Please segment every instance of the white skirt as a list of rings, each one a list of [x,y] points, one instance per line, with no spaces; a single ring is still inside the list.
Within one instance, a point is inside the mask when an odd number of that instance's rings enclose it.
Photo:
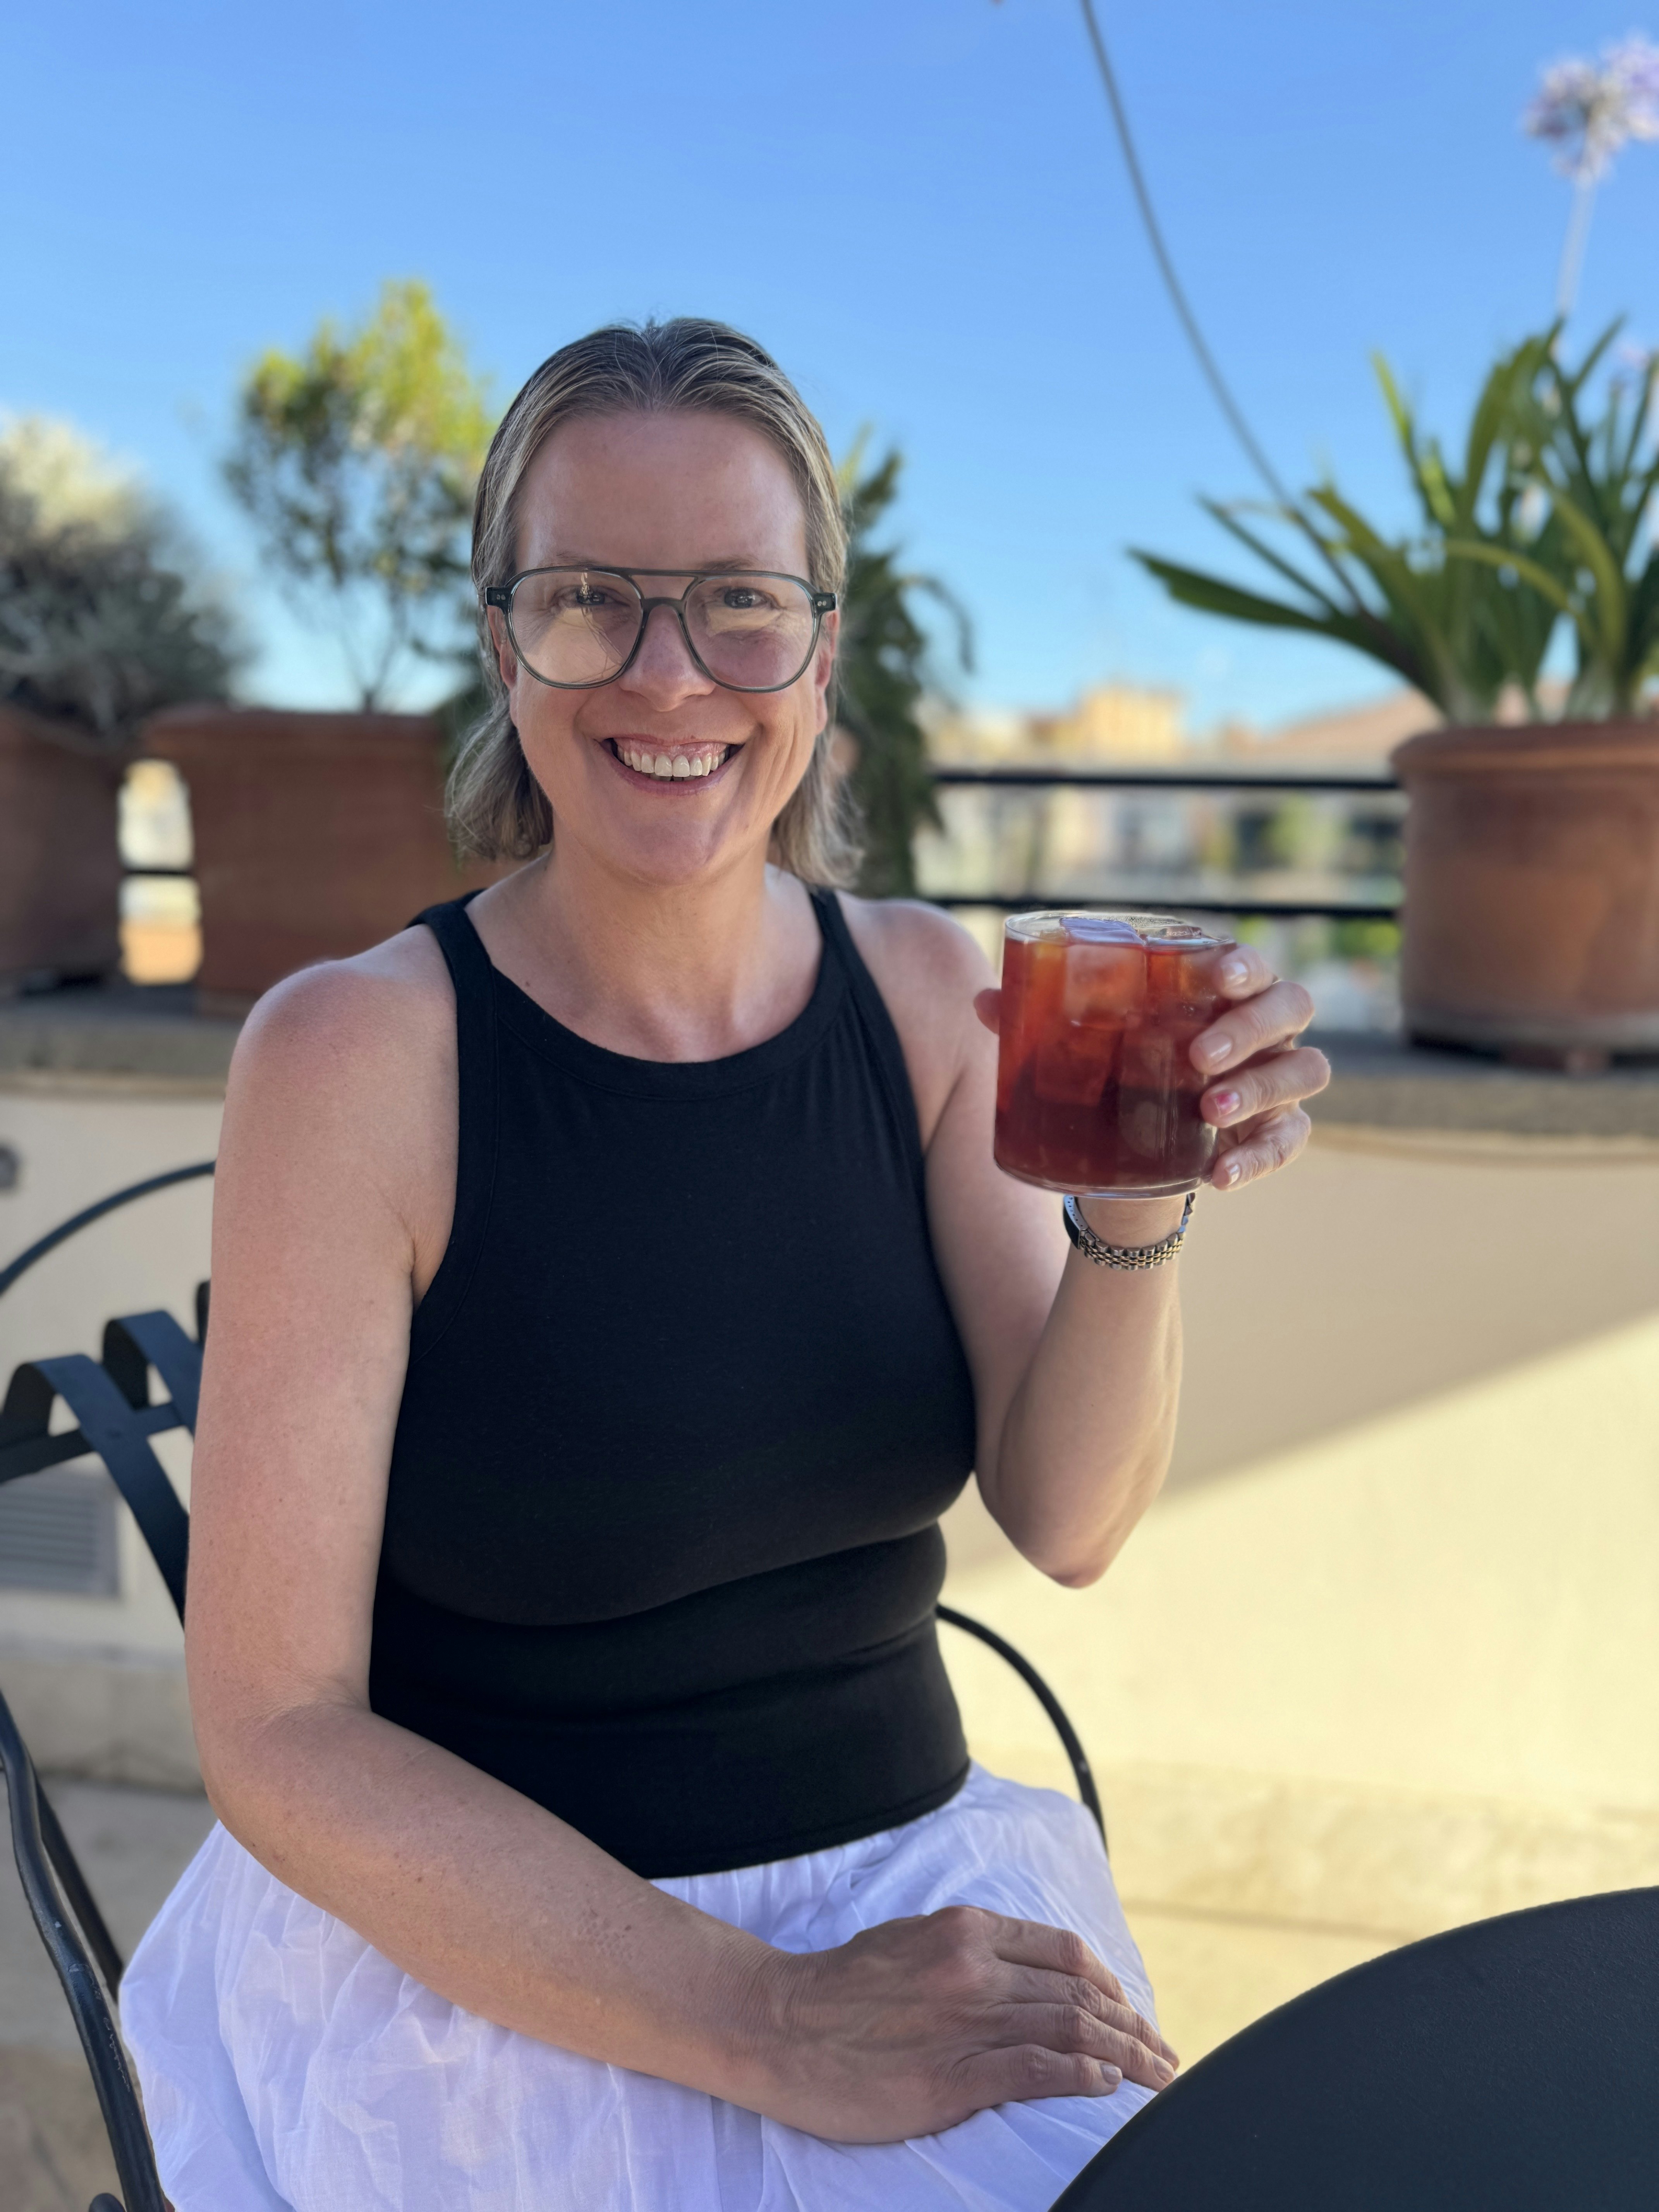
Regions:
[[[1113,2095],[1005,2105],[929,2137],[872,2147],[831,2143],[681,2086],[583,2057],[489,2023],[438,1996],[275,1878],[218,1826],[184,1875],[139,1948],[120,1990],[121,2026],[138,2071],[164,2187],[178,2212],[1042,2212],[1151,2093],[1127,2081]],[[997,1778],[975,1766],[958,1796],[933,1814],[858,1842],[766,1865],[659,1881],[659,1887],[792,1954],[829,1948],[881,1922],[961,1902],[1079,1932],[1118,1977],[1136,2008],[1153,2019],[1152,1991],[1090,1816],[1066,1797]]]

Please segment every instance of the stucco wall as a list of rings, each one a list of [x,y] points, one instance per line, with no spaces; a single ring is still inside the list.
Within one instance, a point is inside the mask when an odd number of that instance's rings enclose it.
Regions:
[[[1185,1257],[1188,1374],[1181,1442],[1170,1483],[1107,1577],[1088,1592],[1059,1592],[1013,1556],[971,1502],[956,1515],[951,1601],[1005,1631],[1051,1676],[1102,1772],[1121,1883],[1144,1903],[1290,1917],[1391,1939],[1547,1897],[1659,1878],[1659,1148],[1615,1142],[1406,1139],[1348,1129],[1325,1133],[1292,1176],[1200,1208]],[[952,1645],[977,1750],[990,1763],[1065,1787],[1066,1771],[1040,1712],[994,1661]]]

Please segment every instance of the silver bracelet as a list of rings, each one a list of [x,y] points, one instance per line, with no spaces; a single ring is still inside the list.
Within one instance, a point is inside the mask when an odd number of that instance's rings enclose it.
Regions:
[[[1076,1195],[1066,1195],[1063,1201],[1063,1214],[1067,1235],[1073,1245],[1093,1263],[1115,1269],[1137,1271],[1160,1267],[1178,1255],[1191,1219],[1197,1191],[1188,1192],[1179,1227],[1161,1240],[1139,1248],[1109,1244],[1099,1237],[1085,1218]]]

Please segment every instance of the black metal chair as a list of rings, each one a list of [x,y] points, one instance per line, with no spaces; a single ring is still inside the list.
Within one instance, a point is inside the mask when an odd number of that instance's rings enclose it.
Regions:
[[[100,1361],[75,1353],[25,1363],[14,1370],[0,1413],[0,1485],[88,1455],[100,1457],[136,1520],[183,1621],[188,1538],[187,1515],[150,1444],[154,1437],[178,1428],[194,1433],[209,1309],[208,1285],[197,1291],[197,1336],[192,1340],[172,1315],[160,1310],[112,1320],[105,1327]],[[7,1707],[0,1697],[0,1763],[8,1787],[14,1851],[27,1900],[70,2008],[94,2081],[126,2203],[100,2195],[89,2212],[164,2212],[164,2201],[137,2099],[105,1994],[117,1993],[125,1966]],[[1085,1753],[1060,1704],[1034,1667],[994,1631],[943,1605],[939,1618],[991,1647],[1020,1674],[1051,1718],[1072,1764],[1080,1797],[1106,1838],[1103,1812]],[[36,1242],[0,1273],[0,1297],[40,1260],[89,1224],[140,1197],[214,1171],[207,1161],[131,1186],[86,1209]],[[77,1425],[53,1433],[50,1420],[60,1400]],[[169,1395],[155,1405],[149,1399],[152,1370]]]
[[[0,1485],[89,1454],[101,1457],[135,1518],[182,1618],[188,1516],[150,1447],[149,1438],[173,1428],[194,1429],[207,1299],[204,1285],[198,1293],[198,1339],[192,1341],[170,1314],[155,1311],[110,1322],[104,1333],[101,1362],[77,1353],[25,1364],[14,1371],[0,1413]],[[144,2120],[107,2000],[118,1991],[125,1965],[3,1698],[0,1697],[0,1764],[6,1783],[13,1849],[26,1901],[64,1993],[91,2072],[125,2203],[100,2192],[89,2212],[166,2212]],[[0,1273],[0,1297],[52,1250],[101,1217],[153,1192],[213,1173],[206,1161],[129,1186],[76,1214],[29,1247]],[[61,1399],[78,1425],[54,1434],[50,1426],[54,1404]],[[158,1406],[149,1403],[151,1367],[161,1376],[170,1397]]]

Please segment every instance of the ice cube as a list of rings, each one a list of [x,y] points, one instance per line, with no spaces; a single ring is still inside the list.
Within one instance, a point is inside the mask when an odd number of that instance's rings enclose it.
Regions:
[[[1174,1088],[1179,1081],[1177,1039],[1168,1029],[1152,1021],[1137,1024],[1127,1032],[1121,1059],[1120,1080],[1126,1091],[1163,1093]]]
[[[1199,925],[1178,921],[1166,921],[1152,924],[1139,933],[1149,945],[1210,943],[1216,942],[1210,933]]]
[[[1038,1101],[1053,1105],[1094,1106],[1099,1103],[1112,1072],[1121,1032],[1116,1029],[1071,1024],[1038,1042],[1034,1059],[1033,1085]]]
[[[1206,1016],[1219,1005],[1218,970],[1222,948],[1206,937],[1196,948],[1166,941],[1150,947],[1148,996],[1152,1007],[1172,1013],[1183,1010],[1194,1015]]]
[[[1110,942],[1139,944],[1142,941],[1139,932],[1121,915],[1079,913],[1066,916],[1064,928],[1068,943],[1091,943]]]
[[[1114,916],[1080,916],[1073,918],[1065,957],[1064,1012],[1069,1021],[1091,1025],[1118,1026],[1140,1007],[1146,992],[1147,951],[1133,929]]]

